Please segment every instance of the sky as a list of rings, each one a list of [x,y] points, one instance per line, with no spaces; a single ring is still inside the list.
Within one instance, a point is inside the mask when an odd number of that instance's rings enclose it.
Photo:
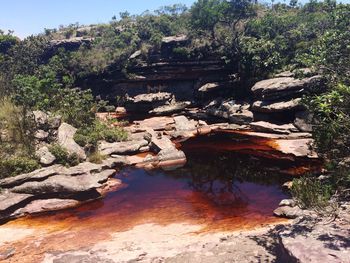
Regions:
[[[195,0],[0,0],[1,4],[0,15],[0,29],[4,31],[13,30],[15,35],[23,38],[32,34],[37,34],[43,32],[44,28],[57,28],[61,25],[66,25],[78,22],[85,25],[107,22],[111,20],[114,15],[118,16],[120,12],[127,11],[132,14],[140,14],[146,10],[152,11],[162,6],[182,3],[191,6]]]

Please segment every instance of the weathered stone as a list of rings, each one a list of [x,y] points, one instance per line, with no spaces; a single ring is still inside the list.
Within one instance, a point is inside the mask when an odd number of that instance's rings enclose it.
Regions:
[[[292,77],[282,77],[264,80],[256,83],[252,88],[252,91],[256,97],[260,98],[273,100],[297,95],[299,96],[307,91],[311,90],[317,86],[321,85],[322,80],[321,76],[317,75],[309,78],[301,79],[296,79]]]
[[[291,139],[287,140],[283,139],[278,139],[271,143],[272,147],[277,150],[285,154],[291,154],[298,157],[318,158],[318,157],[317,153],[313,150],[313,146],[314,140],[312,139]]]
[[[147,140],[143,139],[140,140],[110,143],[103,141],[100,142],[98,146],[99,152],[104,155],[119,154],[128,154],[137,153],[140,149],[141,148],[146,146],[150,143]]]
[[[20,204],[28,200],[33,196],[29,194],[20,194],[14,193],[7,191],[2,191],[4,192],[0,192],[0,212],[8,209],[12,207]]]
[[[299,130],[292,124],[290,124],[278,125],[267,122],[261,121],[257,122],[254,122],[250,123],[250,126],[252,130],[260,132],[264,132],[282,134],[288,134],[292,132],[296,132]]]
[[[39,158],[41,164],[46,165],[51,165],[56,159],[56,158],[49,150],[47,146],[44,146],[42,147],[36,151],[36,154]]]
[[[162,130],[166,130],[171,129],[171,125],[175,124],[174,123],[174,119],[171,117],[152,117],[154,118],[150,118],[140,121],[135,121],[134,123],[136,127],[136,128],[140,128],[144,130],[151,129],[157,131]]]
[[[291,199],[283,199],[279,204],[279,206],[288,206],[292,207],[296,206],[296,204],[295,200]]]
[[[190,130],[194,130],[196,129],[198,124],[200,124],[196,121],[187,119],[187,117],[183,116],[178,116],[174,117],[175,125],[176,132],[177,131],[183,131]]]
[[[27,182],[15,187],[10,190],[15,193],[20,193],[37,195],[57,193],[66,193],[70,194],[89,191],[101,187],[101,183],[105,182],[111,176],[115,173],[115,170],[109,169],[96,174],[91,174],[87,173],[81,175],[71,176],[63,174],[52,176],[43,181],[39,181]]]
[[[58,131],[58,136],[57,141],[58,139],[58,144],[63,147],[71,154],[77,154],[80,159],[84,160],[86,159],[86,155],[82,147],[79,146],[74,140],[74,136],[77,130],[77,129],[70,125],[66,123],[62,123],[59,128]]]
[[[187,108],[191,103],[189,102],[176,102],[168,105],[166,105],[160,106],[154,109],[149,112],[150,114],[161,115],[165,115],[175,113],[183,110]]]
[[[297,112],[295,115],[294,125],[301,131],[308,132],[312,132],[313,128],[312,127],[312,122],[313,118],[312,114],[306,111],[300,111],[302,112]]]
[[[142,51],[140,50],[138,50],[134,52],[129,58],[130,59],[134,59],[138,57],[142,54]]]
[[[24,207],[17,210],[11,214],[11,216],[16,217],[17,217],[24,214],[33,214],[51,211],[56,211],[75,207],[79,206],[82,202],[72,199],[59,199],[55,198],[53,199],[39,200],[35,200],[31,202]]]
[[[285,206],[281,206],[274,210],[274,215],[279,216],[277,217],[282,217],[290,219],[294,219],[298,217],[303,216],[304,214],[303,210],[296,206],[295,207]]]
[[[60,127],[62,118],[61,116],[50,116],[48,120],[48,124],[50,129],[58,129]]]
[[[257,101],[253,103],[252,108],[253,111],[267,113],[276,112],[280,112],[296,110],[301,108],[301,100],[300,98],[296,98],[288,101],[275,102],[267,101]]]
[[[177,42],[183,42],[188,40],[188,37],[186,35],[183,34],[175,36],[163,37],[162,42],[163,43],[170,44],[168,43]]]
[[[220,84],[218,83],[208,83],[202,86],[197,90],[200,92],[210,92],[210,91],[218,89],[220,86]]]
[[[43,130],[37,130],[34,135],[35,138],[41,141],[47,140],[46,139],[49,137],[49,133]]]
[[[153,93],[145,94],[141,94],[129,99],[131,101],[134,103],[149,103],[163,101],[167,101],[171,99],[173,94],[164,92],[160,92],[158,93]]]
[[[48,123],[49,115],[42,111],[33,111],[34,119],[37,125],[37,127],[42,128],[46,128],[46,127]]]

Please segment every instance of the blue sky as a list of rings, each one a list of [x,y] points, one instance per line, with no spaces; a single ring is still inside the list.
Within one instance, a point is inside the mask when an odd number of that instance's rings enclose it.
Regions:
[[[113,15],[117,15],[121,12],[128,11],[132,14],[139,14],[146,10],[154,10],[165,5],[170,5],[178,3],[183,3],[190,7],[195,0],[8,0],[1,1],[0,18],[0,29],[6,31],[10,29],[15,31],[15,35],[22,38],[29,35],[42,32],[44,28],[56,28],[60,25],[66,25],[77,22],[81,24],[90,24],[110,21]]]
[[[77,22],[88,25],[89,24],[106,22],[110,21],[113,15],[117,15],[121,12],[128,11],[132,14],[139,14],[146,10],[154,10],[165,5],[170,5],[178,3],[182,3],[191,6],[195,0],[1,0],[0,19],[0,29],[5,31],[9,30],[14,30],[16,35],[22,38],[32,34],[42,33],[44,28],[56,28],[60,25],[66,25]],[[342,0],[342,2],[350,3],[350,0]],[[265,0],[262,2],[270,2],[269,0]],[[281,0],[287,2],[290,0]],[[301,0],[302,3],[307,0]]]

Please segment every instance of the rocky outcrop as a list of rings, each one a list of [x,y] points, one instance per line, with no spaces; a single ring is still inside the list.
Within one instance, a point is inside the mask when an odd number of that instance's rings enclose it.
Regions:
[[[66,123],[62,123],[59,128],[58,131],[57,140],[58,144],[67,150],[69,154],[76,154],[81,160],[85,160],[86,156],[85,152],[82,147],[79,146],[74,140],[74,136],[77,130],[77,129],[70,125]]]
[[[266,113],[272,113],[290,111],[294,111],[302,108],[301,102],[301,98],[295,98],[297,99],[293,99],[286,101],[281,101],[277,102],[271,101],[257,101],[253,103],[252,107],[252,111]]]
[[[141,148],[142,148],[149,145],[149,141],[145,140],[147,139],[141,138],[143,139],[121,142],[110,143],[103,141],[101,141],[98,146],[98,149],[101,154],[105,155],[118,154],[123,155],[130,154],[134,154],[139,152]]]
[[[41,164],[46,166],[49,165],[53,164],[56,159],[56,158],[49,150],[47,146],[44,146],[40,148],[36,151],[37,158],[38,157]]]
[[[66,39],[62,39],[54,40],[50,41],[50,43],[51,49],[56,50],[60,48],[64,48],[68,51],[72,51],[78,49],[81,45],[86,44],[91,44],[94,39],[95,38],[89,37],[71,37],[73,38]]]
[[[172,94],[171,93],[163,92],[158,92],[160,93],[155,93],[141,94],[134,97],[127,97],[125,106],[128,112],[140,112],[147,113],[150,111],[154,110],[155,108],[169,104],[172,98]]]
[[[95,164],[87,162],[79,164],[78,166],[67,168],[61,165],[55,165],[37,170],[33,172],[0,180],[0,186],[2,190],[0,193],[0,220],[13,217],[17,217],[28,213],[32,213],[38,210],[43,210],[38,208],[39,204],[44,205],[44,210],[57,210],[81,204],[83,202],[101,197],[98,189],[102,188],[114,174],[116,165],[123,165],[127,163],[126,159],[120,158],[111,158],[106,160],[101,164]]]
[[[319,89],[322,84],[322,77],[318,75],[308,78],[302,79],[298,79],[291,77],[282,77],[264,80],[257,83],[252,87],[252,91],[256,98],[261,98],[265,100],[276,100],[284,98],[293,97],[297,97],[308,92],[311,92],[316,89]]]
[[[191,102],[186,101],[184,102],[176,102],[166,105],[160,106],[148,112],[151,114],[158,115],[168,115],[172,114],[177,113],[185,109],[192,104],[191,103]]]
[[[298,129],[292,124],[290,124],[278,125],[267,122],[261,121],[257,122],[253,122],[249,124],[252,130],[260,132],[274,133],[279,134],[289,134],[293,132],[298,132]]]

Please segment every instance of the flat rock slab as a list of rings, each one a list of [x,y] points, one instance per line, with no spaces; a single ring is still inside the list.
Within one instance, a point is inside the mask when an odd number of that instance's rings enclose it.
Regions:
[[[32,195],[28,194],[22,194],[14,193],[6,191],[7,192],[0,193],[0,212],[8,209],[25,201],[32,197]]]
[[[287,101],[274,102],[268,101],[258,101],[254,102],[252,106],[252,110],[256,112],[269,113],[285,112],[286,111],[296,110],[302,108],[301,103],[301,98],[297,98]]]
[[[279,125],[263,121],[259,121],[257,122],[253,122],[249,124],[252,130],[260,132],[264,132],[282,134],[288,134],[292,132],[296,132],[300,131],[292,124],[289,124]]]
[[[163,130],[171,129],[171,125],[174,124],[174,119],[171,117],[155,117],[147,119],[140,121],[135,121],[134,124],[136,126],[135,128],[139,127],[145,130],[148,129],[152,129],[156,131]]]
[[[291,154],[297,157],[318,158],[317,154],[312,148],[314,141],[313,139],[292,139],[288,140],[282,139],[276,139],[278,140],[274,140],[271,144],[268,144],[273,148],[285,154]]]
[[[139,152],[139,150],[143,147],[148,146],[149,142],[145,139],[141,139],[141,140],[130,141],[120,142],[110,143],[103,141],[99,143],[98,148],[100,153],[104,155],[119,154],[130,154]]]

